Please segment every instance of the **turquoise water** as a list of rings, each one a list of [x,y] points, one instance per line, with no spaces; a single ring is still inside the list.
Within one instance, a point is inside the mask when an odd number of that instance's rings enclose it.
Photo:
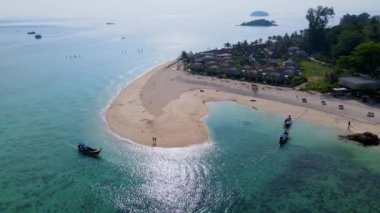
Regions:
[[[293,124],[290,132],[291,138],[285,146],[279,147],[277,143],[279,135],[282,131],[282,119],[277,116],[242,107],[234,103],[217,103],[211,105],[211,113],[206,123],[211,127],[211,134],[218,154],[215,158],[218,166],[218,173],[222,174],[220,180],[227,189],[233,194],[228,207],[232,212],[275,212],[279,211],[294,212],[372,212],[379,207],[377,189],[380,185],[380,168],[378,164],[380,157],[378,150],[373,150],[339,140],[337,136],[340,132],[320,126],[298,121]]]
[[[376,189],[380,187],[379,156],[379,151],[336,140],[337,131],[298,121],[292,127],[290,143],[279,149],[277,143],[283,118],[244,108],[232,103],[210,104],[211,109],[209,117],[205,120],[210,132],[212,143],[184,148],[163,149],[138,146],[120,141],[109,132],[102,116],[104,109],[121,88],[151,67],[178,56],[182,49],[195,51],[220,46],[226,41],[251,40],[276,34],[289,33],[304,26],[303,15],[298,18],[292,16],[279,21],[286,24],[278,28],[258,29],[239,28],[233,25],[243,17],[223,17],[218,20],[184,16],[146,17],[133,26],[134,20],[128,20],[112,26],[105,26],[103,21],[96,20],[27,22],[23,21],[8,22],[0,27],[0,212],[226,212],[275,211],[286,210],[290,212],[307,210],[324,211],[367,211],[379,208],[376,198],[379,194]],[[76,148],[78,141],[103,148],[100,159],[93,159],[78,154]],[[32,30],[42,34],[43,38],[38,41],[25,33]],[[137,49],[144,49],[144,53],[138,54]]]

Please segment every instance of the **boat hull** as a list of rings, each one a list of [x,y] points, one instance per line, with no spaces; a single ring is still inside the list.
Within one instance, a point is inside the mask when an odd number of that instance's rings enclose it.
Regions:
[[[290,121],[285,121],[284,123],[284,127],[288,129],[288,127],[289,129],[292,124],[292,122]]]
[[[96,149],[89,147],[86,146],[82,144],[79,144],[78,147],[78,151],[82,154],[90,156],[97,157],[100,153],[102,151],[102,147],[101,149]]]
[[[288,140],[288,136],[281,136],[279,139],[279,144],[282,145],[286,144]]]

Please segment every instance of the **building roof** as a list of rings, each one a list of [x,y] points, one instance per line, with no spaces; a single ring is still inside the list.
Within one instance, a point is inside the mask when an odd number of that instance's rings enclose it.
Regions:
[[[228,53],[221,53],[223,54],[219,54],[216,56],[221,57],[231,57],[232,55]]]
[[[211,69],[215,70],[219,69],[219,67],[215,65],[211,66],[208,68]]]
[[[233,67],[228,70],[228,74],[233,75],[238,75],[239,74],[238,70],[234,67]]]
[[[287,65],[293,65],[294,63],[295,62],[291,59],[289,59],[283,62],[285,63],[282,64]]]
[[[289,51],[293,51],[300,50],[300,48],[295,46],[290,47],[288,49]]]
[[[339,83],[340,85],[350,89],[357,90],[359,90],[365,88],[376,89],[380,89],[380,81],[378,80],[370,79],[359,77],[347,77],[343,78],[339,78]]]
[[[283,74],[288,75],[288,76],[295,75],[295,71],[290,69],[287,69],[283,71]]]
[[[207,61],[211,61],[215,60],[215,57],[214,57],[210,55],[207,55],[203,57],[202,60],[202,61],[207,62]]]

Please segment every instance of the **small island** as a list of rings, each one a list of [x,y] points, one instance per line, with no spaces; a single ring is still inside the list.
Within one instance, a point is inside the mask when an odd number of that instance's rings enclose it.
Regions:
[[[243,23],[239,25],[242,26],[261,26],[265,27],[274,26],[278,26],[275,21],[271,21],[264,19],[258,19],[256,20],[255,20],[247,22],[243,22]]]
[[[43,37],[41,35],[37,34],[36,36],[35,34],[35,39],[41,39]]]
[[[264,17],[269,16],[269,13],[268,13],[264,11],[255,11],[253,12],[252,12],[250,16],[255,17]]]

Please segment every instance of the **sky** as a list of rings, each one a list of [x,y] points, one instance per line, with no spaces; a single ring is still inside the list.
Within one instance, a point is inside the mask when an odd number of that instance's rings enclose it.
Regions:
[[[128,0],[0,0],[0,17],[4,18],[19,17],[53,17],[66,18],[93,17],[114,18],[141,15],[154,14],[158,15],[173,14],[181,14],[190,15],[208,13],[223,14],[232,12],[236,10],[240,12],[243,8],[249,11],[258,10],[258,9],[281,13],[289,13],[297,11],[306,11],[307,8],[314,7],[318,5],[333,6],[337,14],[368,12],[371,14],[380,14],[380,5],[377,0],[290,0],[286,1],[280,0],[187,0]]]

